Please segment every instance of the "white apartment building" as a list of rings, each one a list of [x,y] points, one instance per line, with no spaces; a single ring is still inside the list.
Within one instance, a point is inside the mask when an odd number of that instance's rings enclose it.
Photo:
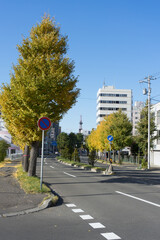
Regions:
[[[132,120],[132,90],[120,89],[115,89],[114,86],[103,86],[103,88],[100,88],[97,93],[97,119],[96,121],[97,125],[103,120],[105,116],[115,112],[119,110],[120,109],[125,113],[130,120],[131,122]]]
[[[136,127],[138,122],[139,122],[141,116],[141,112],[144,107],[144,102],[139,101],[135,101],[135,103],[133,107],[133,128],[132,130],[133,136],[137,135],[137,131]]]
[[[5,140],[9,145],[10,143],[10,147],[8,149],[8,153],[7,153],[10,158],[11,154],[17,154],[22,153],[22,152],[19,147],[13,144],[12,143],[11,135],[10,134],[6,128],[5,125],[5,123],[1,116],[1,111],[0,114],[0,140]]]
[[[159,138],[154,141],[153,145],[153,149],[151,149],[150,156],[150,163],[151,167],[160,167],[160,102],[159,103],[152,105],[151,110],[153,113],[154,111],[155,120],[156,130],[157,130],[154,134],[159,136]]]

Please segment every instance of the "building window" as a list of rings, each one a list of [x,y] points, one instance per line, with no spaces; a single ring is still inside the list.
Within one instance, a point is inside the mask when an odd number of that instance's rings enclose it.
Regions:
[[[120,109],[123,111],[127,111],[127,108],[117,108],[107,107],[109,108],[105,107],[100,107],[97,111],[102,110],[106,111],[104,110],[111,111],[118,111]]]
[[[160,124],[160,110],[158,111],[157,112],[157,124]]]
[[[114,104],[127,104],[127,101],[110,101],[104,100],[100,100],[99,103],[103,103]]]
[[[158,130],[157,133],[158,139],[157,140],[157,144],[160,144],[160,130]]]
[[[127,94],[116,94],[106,93],[102,93],[100,94],[99,95],[99,96],[103,96],[112,97],[127,97]]]

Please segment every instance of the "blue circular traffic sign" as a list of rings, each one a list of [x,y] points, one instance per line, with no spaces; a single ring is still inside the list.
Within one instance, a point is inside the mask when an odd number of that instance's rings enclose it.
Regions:
[[[43,117],[38,120],[38,125],[41,130],[47,130],[51,127],[51,123],[50,119],[46,117]]]
[[[108,135],[107,138],[109,141],[113,141],[113,136],[112,135]]]

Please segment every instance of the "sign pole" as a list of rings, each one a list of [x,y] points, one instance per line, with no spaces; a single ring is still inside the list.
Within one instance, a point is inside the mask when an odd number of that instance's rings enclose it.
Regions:
[[[41,160],[41,168],[40,181],[40,188],[42,191],[43,174],[43,165],[44,151],[44,130],[42,130],[42,147]]]
[[[41,160],[41,165],[40,180],[40,190],[42,190],[43,174],[43,166],[44,150],[44,131],[49,129],[51,126],[51,120],[47,117],[43,117],[39,119],[38,122],[38,126],[42,131],[42,145]]]
[[[110,173],[112,173],[112,166],[111,153],[111,145],[113,140],[113,136],[112,135],[108,135],[107,138],[109,142],[110,145],[109,158],[110,165],[108,170],[107,172],[107,167],[106,170],[106,175],[108,171],[109,174]]]

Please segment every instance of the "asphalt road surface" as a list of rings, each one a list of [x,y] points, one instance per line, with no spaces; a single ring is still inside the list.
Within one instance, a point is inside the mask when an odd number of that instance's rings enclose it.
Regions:
[[[43,180],[51,185],[49,186],[61,197],[58,206],[36,213],[17,217],[5,218],[0,218],[0,231],[1,229],[0,239],[7,240],[11,239],[14,240],[31,240],[35,239],[44,240],[95,240],[115,239],[132,240],[160,240],[160,172],[148,172],[131,170],[127,168],[115,168],[116,175],[108,176],[83,170],[65,165],[58,162],[54,159],[46,158],[43,169],[44,175]],[[40,161],[37,168],[38,175],[40,170]]]

